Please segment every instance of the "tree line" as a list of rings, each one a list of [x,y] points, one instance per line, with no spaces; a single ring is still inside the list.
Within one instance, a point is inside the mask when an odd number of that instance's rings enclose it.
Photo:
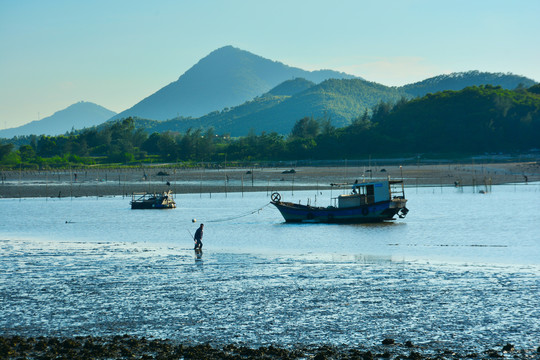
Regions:
[[[365,111],[353,120],[350,125],[339,128],[334,127],[330,119],[317,119],[306,117],[297,120],[289,134],[285,136],[275,132],[256,134],[252,131],[246,137],[232,138],[226,134],[215,134],[213,129],[190,129],[184,133],[169,131],[149,134],[142,128],[136,128],[133,119],[129,118],[101,126],[57,136],[29,136],[5,140],[0,143],[0,164],[4,167],[17,167],[38,168],[101,164],[138,164],[144,162],[215,162],[232,161],[361,159],[371,155],[378,156],[401,156],[421,153],[454,154],[474,154],[488,152],[521,152],[540,148],[540,98],[537,85],[528,89],[505,90],[498,86],[468,87],[459,91],[445,91],[410,100],[402,99],[396,103],[381,102],[369,111]]]

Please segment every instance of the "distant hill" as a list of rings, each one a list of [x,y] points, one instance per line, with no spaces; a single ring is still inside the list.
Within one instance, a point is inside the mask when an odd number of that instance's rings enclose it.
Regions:
[[[98,125],[106,121],[116,114],[116,113],[94,103],[81,101],[40,120],[36,120],[19,127],[2,130],[0,130],[0,138],[11,138],[15,136],[33,135],[56,135],[63,134],[74,129],[81,129]]]
[[[346,126],[355,118],[381,101],[394,102],[407,95],[398,89],[359,79],[331,79],[316,85],[303,79],[297,79],[282,83],[267,93],[243,104],[220,112],[216,111],[199,118],[190,119],[182,118],[161,122],[155,122],[136,120],[136,126],[145,128],[150,132],[162,132],[167,130],[184,132],[191,128],[200,128],[207,129],[212,126],[218,134],[229,133],[233,136],[245,136],[253,129],[257,135],[262,132],[276,132],[282,134],[289,134],[296,121],[306,116],[330,119],[333,125],[337,127]]]
[[[415,83],[406,85],[400,88],[400,89],[414,97],[423,96],[429,93],[434,93],[446,90],[460,90],[470,86],[488,85],[499,86],[503,88],[512,90],[520,86],[527,88],[535,84],[534,80],[521,76],[508,73],[494,73],[475,71],[470,71],[466,72],[460,72],[447,75],[441,75],[434,77]]]
[[[316,84],[330,78],[355,78],[354,76],[331,70],[307,71],[264,58],[231,46],[225,46],[210,53],[182,75],[176,81],[169,84],[130,108],[116,115],[113,119],[118,119],[131,116],[159,120],[171,119],[177,117],[199,117],[214,111],[220,111],[225,108],[239,105],[265,93],[279,84],[286,80],[302,77]]]

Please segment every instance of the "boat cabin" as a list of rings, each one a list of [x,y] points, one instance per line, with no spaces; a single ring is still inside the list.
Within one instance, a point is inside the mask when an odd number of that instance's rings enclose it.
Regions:
[[[391,185],[400,183],[403,184],[403,181],[377,181],[379,182],[361,183],[354,183],[352,186],[352,193],[338,196],[337,199],[339,208],[355,207],[390,200],[392,196],[392,192]]]

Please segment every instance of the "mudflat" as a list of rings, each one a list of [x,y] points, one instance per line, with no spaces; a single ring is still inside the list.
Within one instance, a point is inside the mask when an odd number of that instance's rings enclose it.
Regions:
[[[135,192],[162,192],[170,189],[175,193],[208,193],[266,191],[292,189],[322,189],[329,188],[331,183],[351,183],[355,181],[368,181],[386,179],[403,179],[406,186],[485,186],[508,183],[524,183],[540,181],[540,162],[531,161],[527,162],[495,163],[482,164],[478,163],[460,164],[452,163],[436,164],[357,166],[305,166],[293,167],[211,168],[189,168],[183,169],[166,165],[148,166],[137,168],[91,168],[85,169],[33,171],[17,170],[0,170],[0,198],[109,196],[118,195],[130,195]]]

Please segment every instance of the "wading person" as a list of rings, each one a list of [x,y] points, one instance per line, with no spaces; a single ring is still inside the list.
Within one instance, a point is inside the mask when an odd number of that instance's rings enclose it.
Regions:
[[[202,246],[203,246],[202,242],[203,234],[203,230],[204,224],[201,224],[199,228],[196,231],[194,236],[195,246],[194,250],[202,250]]]

